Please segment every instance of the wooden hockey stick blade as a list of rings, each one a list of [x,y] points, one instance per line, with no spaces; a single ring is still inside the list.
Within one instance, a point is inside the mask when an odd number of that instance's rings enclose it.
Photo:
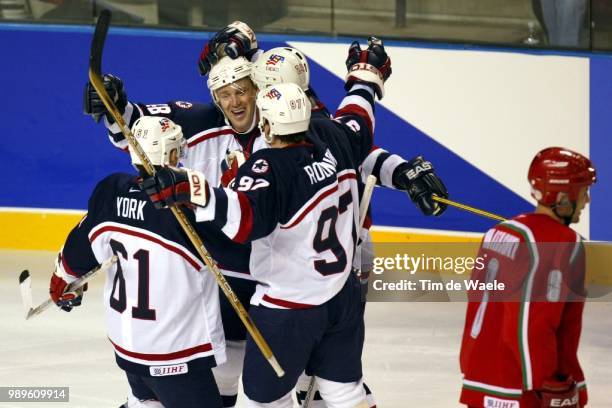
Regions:
[[[155,175],[155,169],[151,162],[134,136],[103,85],[102,70],[102,53],[111,18],[111,11],[103,10],[98,19],[91,44],[90,55],[89,78],[92,85],[125,137],[130,147],[137,155],[148,175]],[[221,272],[216,263],[206,249],[194,228],[181,209],[176,206],[171,206],[170,209],[208,268],[214,275],[218,284],[238,315],[247,330],[266,359],[279,377],[283,376],[284,372],[278,363],[270,347]]]
[[[85,285],[90,279],[98,273],[106,271],[109,267],[113,265],[117,262],[117,256],[113,256],[101,264],[85,274],[78,279],[73,282],[66,287],[65,292],[70,292],[75,291],[79,289]],[[26,320],[30,319],[30,318],[40,314],[46,310],[52,305],[54,304],[53,300],[49,298],[33,309],[31,306],[26,316]],[[30,298],[31,296],[31,288],[30,290]]]
[[[434,194],[432,197],[432,199],[438,202],[452,206],[472,213],[478,215],[495,220],[504,222],[508,219],[504,217],[490,212],[489,212],[470,206],[451,200],[439,197]]]
[[[29,313],[32,309],[33,299],[32,301],[31,279],[30,274],[28,270],[21,271],[19,278],[20,290],[23,304],[25,309],[26,315],[26,320]]]

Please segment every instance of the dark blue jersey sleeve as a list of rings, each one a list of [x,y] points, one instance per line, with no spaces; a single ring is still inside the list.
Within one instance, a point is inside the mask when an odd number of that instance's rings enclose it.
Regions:
[[[128,102],[123,117],[127,125],[131,128],[138,118],[145,116],[155,116],[166,117],[182,127],[184,136],[187,140],[198,135],[201,132],[208,129],[224,125],[224,121],[222,113],[218,110],[214,104],[205,104],[182,101],[170,101],[170,102],[159,104],[148,104]],[[105,123],[109,131],[109,137],[115,146],[124,150],[128,149],[127,142],[119,127],[116,123],[110,124],[105,118]]]
[[[90,231],[97,225],[97,214],[101,213],[107,205],[107,201],[104,196],[104,185],[108,178],[100,182],[96,187],[89,200],[87,213],[81,221],[70,232],[63,247],[61,257],[63,270],[73,277],[80,277],[101,263],[96,258],[93,252],[90,244],[89,235]]]
[[[280,207],[283,203],[283,198],[279,191],[286,187],[278,175],[279,169],[275,167],[273,149],[265,149],[254,154],[242,165],[238,171],[233,188],[213,188],[209,186],[211,200],[206,207],[198,209],[196,216],[198,221],[209,221],[235,242],[243,243],[255,240],[268,235],[275,229],[279,221]]]

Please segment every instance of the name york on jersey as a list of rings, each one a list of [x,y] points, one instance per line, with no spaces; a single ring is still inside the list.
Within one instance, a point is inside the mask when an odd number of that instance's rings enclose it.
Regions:
[[[132,198],[122,197],[117,197],[116,203],[117,207],[117,216],[131,219],[136,220],[144,221],[144,214],[143,210],[145,205],[146,205],[146,201],[136,199]]]
[[[325,153],[324,157],[321,162],[314,162],[311,164],[303,167],[304,171],[306,172],[312,185],[336,174],[337,161],[328,149]]]

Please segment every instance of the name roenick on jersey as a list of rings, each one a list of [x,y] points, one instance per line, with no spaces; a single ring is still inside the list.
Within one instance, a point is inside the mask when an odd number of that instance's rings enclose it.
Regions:
[[[328,149],[325,153],[324,159],[320,162],[315,162],[310,165],[304,166],[305,171],[309,177],[311,184],[323,181],[324,179],[335,175],[336,170],[337,162],[336,160]]]
[[[182,127],[183,135],[187,142],[186,157],[180,161],[184,167],[202,172],[211,186],[220,186],[223,173],[222,166],[228,151],[241,151],[249,155],[267,146],[257,127],[246,134],[238,134],[229,126],[221,112],[212,104],[206,105],[182,101],[173,101],[166,104],[143,104],[128,102],[123,117],[128,125],[132,126],[139,117],[147,115],[167,117]],[[338,107],[335,121],[343,124],[358,133],[365,129],[374,130],[373,95],[363,90],[351,90]],[[210,248],[211,255],[218,261],[220,269],[224,275],[242,279],[253,280],[249,272],[249,262],[248,251],[221,232],[215,238],[216,245]],[[395,168],[406,160],[396,155],[392,155],[380,148],[371,149],[363,163],[361,176],[364,181],[370,173],[378,178],[380,184],[390,188],[395,188],[392,181],[392,175]],[[127,151],[127,144],[117,123],[109,124],[105,118],[111,142],[120,149]],[[250,179],[243,177],[240,181],[239,191],[255,190],[267,186],[267,181],[254,177]],[[328,174],[330,162],[323,159],[322,167],[317,168],[313,167],[308,170],[311,183],[315,183],[324,175]],[[329,120],[329,115],[323,104],[319,104],[313,112],[313,118]],[[252,171],[258,175],[268,172],[267,163],[263,161]],[[354,114],[363,115],[362,119],[356,120]]]
[[[146,205],[146,201],[123,197],[117,197],[116,200],[117,212],[117,216],[130,219],[144,221],[144,214],[143,210],[145,205]]]
[[[211,198],[207,207],[197,209],[196,218],[199,222],[210,221],[236,242],[251,242],[250,269],[252,276],[259,282],[250,304],[276,308],[304,309],[323,304],[337,294],[344,285],[351,268],[357,235],[359,193],[356,168],[362,163],[372,149],[371,119],[368,112],[372,112],[373,95],[357,92],[348,96],[349,102],[344,104],[339,118],[335,122],[325,118],[311,117],[306,144],[296,144],[282,149],[262,149],[252,154],[246,164],[239,168],[236,178],[237,190],[209,186]],[[350,121],[359,123],[360,132],[344,124]],[[265,173],[260,173],[262,166],[268,169]]]

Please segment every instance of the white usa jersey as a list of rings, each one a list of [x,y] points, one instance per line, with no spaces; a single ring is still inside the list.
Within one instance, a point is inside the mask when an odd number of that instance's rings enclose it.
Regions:
[[[266,146],[264,139],[260,137],[260,131],[256,126],[250,131],[244,134],[238,134],[227,123],[221,112],[212,104],[203,104],[180,101],[174,101],[162,104],[144,104],[128,102],[123,118],[131,126],[140,116],[161,116],[169,118],[180,126],[187,143],[186,154],[180,163],[184,166],[202,172],[208,181],[215,186],[220,186],[223,173],[222,165],[228,152],[233,151],[241,151],[248,155]],[[227,276],[249,280],[253,280],[249,272],[249,257],[250,245],[240,245],[230,240],[223,234],[217,234],[212,242],[217,243],[207,248],[216,261],[222,273]],[[117,147],[126,151],[128,147],[127,142],[116,123],[110,124],[105,120],[108,129],[111,142]]]
[[[142,375],[171,375],[221,364],[225,361],[225,344],[219,309],[218,289],[213,275],[204,270],[204,266],[170,211],[154,209],[146,194],[140,191],[135,176],[126,174],[115,174],[99,183],[89,202],[88,214],[70,234],[62,252],[62,267],[68,276],[77,277],[114,255],[119,259],[107,272],[103,298],[106,311],[108,338],[114,348],[119,366],[127,371]]]
[[[342,120],[332,121],[326,118],[311,118],[306,142],[279,149],[263,149],[253,154],[239,170],[233,189],[210,188],[210,201],[206,207],[197,209],[196,217],[198,221],[209,221],[233,240],[252,242],[250,269],[258,284],[251,303],[276,308],[309,308],[325,303],[340,291],[350,273],[356,239],[358,208],[357,168],[371,149],[371,132],[361,116],[347,114],[344,120],[353,121],[352,126],[346,126]]]

